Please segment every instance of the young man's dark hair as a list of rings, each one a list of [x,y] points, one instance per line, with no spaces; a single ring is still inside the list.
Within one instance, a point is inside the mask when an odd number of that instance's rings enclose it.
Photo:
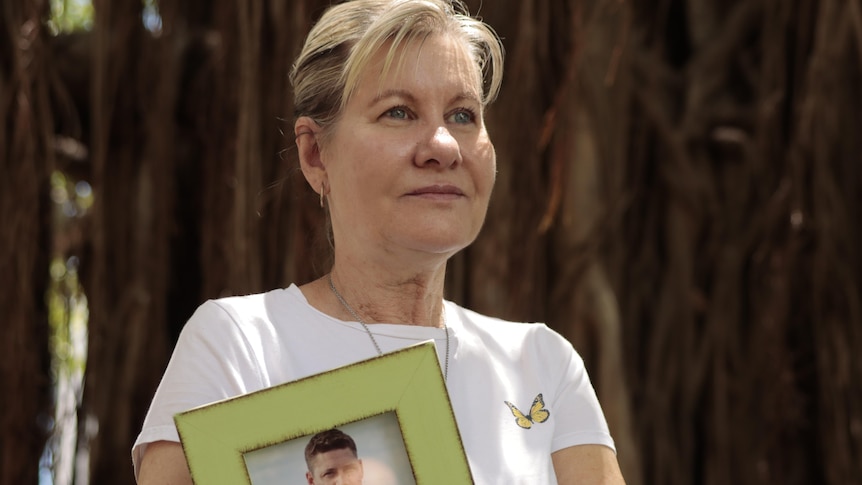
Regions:
[[[332,483],[337,483],[345,485],[358,485],[362,483],[363,475],[362,461],[358,459],[356,444],[350,436],[337,429],[330,429],[314,435],[309,441],[305,449],[305,459],[308,469],[306,476],[309,485],[326,485]]]
[[[354,456],[358,456],[355,442],[350,436],[337,429],[330,429],[316,434],[310,440],[305,448],[305,460],[307,465],[311,470],[311,459],[318,454],[338,449],[350,449]]]

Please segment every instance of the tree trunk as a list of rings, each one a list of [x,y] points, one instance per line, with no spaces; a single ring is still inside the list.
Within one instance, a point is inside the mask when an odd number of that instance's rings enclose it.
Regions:
[[[96,197],[92,215],[91,246],[84,285],[90,300],[89,349],[84,401],[83,434],[88,443],[90,483],[131,483],[130,444],[137,434],[168,353],[166,309],[170,257],[168,245],[173,224],[174,187],[172,142],[173,112],[176,94],[175,59],[171,46],[151,39],[140,21],[142,2],[94,1],[96,16],[93,34],[90,162],[92,166],[91,178]]]
[[[0,387],[3,397],[0,401],[0,484],[37,483],[38,463],[45,445],[51,423],[47,312],[45,301],[48,285],[48,268],[50,248],[50,176],[54,158],[49,148],[53,140],[50,93],[51,70],[46,53],[48,36],[40,21],[46,10],[44,3],[19,3],[3,2],[0,19],[0,174],[0,272],[7,283],[0,295],[0,305],[4,318],[0,333]]]

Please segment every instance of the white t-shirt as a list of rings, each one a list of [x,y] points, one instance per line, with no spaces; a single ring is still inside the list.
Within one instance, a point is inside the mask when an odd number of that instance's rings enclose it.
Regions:
[[[580,444],[597,444],[615,447],[582,360],[567,340],[543,324],[513,323],[481,315],[446,301],[445,320],[451,336],[447,386],[459,431],[476,484],[557,484],[550,455],[555,451]],[[313,308],[296,285],[256,295],[211,300],[201,305],[184,327],[132,451],[136,477],[146,444],[162,440],[179,441],[172,416],[194,407],[288,382],[376,356],[375,346],[360,323],[337,320]],[[434,339],[442,369],[446,360],[446,335],[444,329],[394,324],[368,325],[384,353]],[[520,427],[505,400],[525,413],[540,393],[550,418],[527,429]]]

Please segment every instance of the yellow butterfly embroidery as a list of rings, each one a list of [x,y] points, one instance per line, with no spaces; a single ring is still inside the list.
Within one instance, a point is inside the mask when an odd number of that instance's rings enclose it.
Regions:
[[[531,406],[529,414],[525,415],[518,408],[508,401],[503,402],[508,406],[515,418],[516,423],[521,427],[525,429],[530,429],[533,423],[543,423],[549,418],[550,412],[546,409],[544,409],[545,404],[544,403],[542,394],[541,393],[536,396]]]

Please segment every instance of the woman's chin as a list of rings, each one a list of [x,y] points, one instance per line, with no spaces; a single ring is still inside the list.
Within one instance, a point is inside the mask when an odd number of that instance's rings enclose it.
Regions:
[[[448,258],[468,246],[476,238],[462,233],[458,234],[450,234],[444,231],[437,231],[402,239],[397,242],[397,245],[420,254],[435,255],[444,258]]]

